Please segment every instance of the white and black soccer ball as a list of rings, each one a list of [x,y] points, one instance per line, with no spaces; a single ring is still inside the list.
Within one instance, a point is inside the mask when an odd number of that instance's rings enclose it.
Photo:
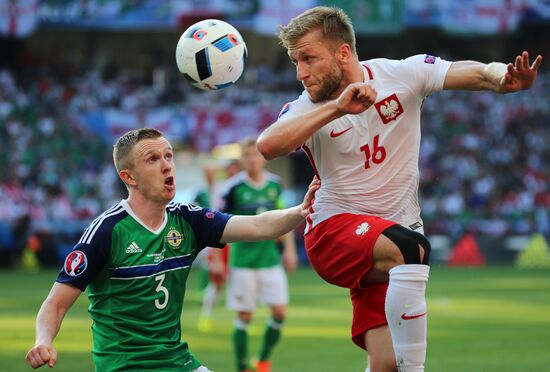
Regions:
[[[233,26],[226,22],[214,19],[208,19],[196,23],[189,27],[181,36],[176,47],[176,60],[179,71],[195,86],[204,90],[213,90],[220,89],[230,86],[238,80],[245,69],[247,58],[247,49],[244,40],[240,34]]]

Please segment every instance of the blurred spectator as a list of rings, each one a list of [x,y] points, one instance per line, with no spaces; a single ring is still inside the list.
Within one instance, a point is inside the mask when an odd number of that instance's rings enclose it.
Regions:
[[[249,66],[245,78],[232,88],[205,94],[193,88],[183,79],[171,79],[169,71],[156,71],[150,79],[143,72],[119,70],[110,64],[104,71],[80,70],[74,63],[64,62],[53,66],[45,64],[23,71],[0,70],[0,216],[0,251],[8,245],[21,247],[22,242],[13,239],[26,239],[27,233],[14,235],[14,231],[21,231],[22,221],[30,221],[30,229],[41,234],[73,233],[89,223],[90,218],[123,196],[110,160],[110,146],[99,133],[92,133],[72,118],[89,112],[113,109],[138,111],[149,108],[176,107],[216,107],[222,102],[234,107],[245,105],[256,107],[269,106],[277,110],[302,87],[296,85],[292,69],[276,72],[265,66]],[[530,91],[502,97],[484,92],[474,94],[448,91],[437,94],[426,100],[423,107],[423,135],[420,162],[421,177],[420,194],[427,234],[440,233],[458,237],[466,231],[495,235],[541,232],[548,234],[550,229],[550,147],[546,144],[550,138],[550,100],[550,75],[542,74]]]

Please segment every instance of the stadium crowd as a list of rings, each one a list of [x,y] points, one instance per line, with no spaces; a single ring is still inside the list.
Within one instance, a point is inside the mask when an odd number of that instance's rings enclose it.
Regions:
[[[24,246],[29,231],[63,232],[80,229],[94,216],[124,195],[112,166],[109,142],[72,119],[80,114],[113,107],[128,110],[146,107],[212,105],[222,101],[230,101],[233,105],[269,103],[281,107],[298,88],[292,70],[276,73],[265,66],[249,68],[243,82],[230,89],[206,94],[193,89],[181,78],[172,79],[168,73],[137,74],[110,68],[102,72],[93,70],[83,73],[70,66],[48,68],[44,67],[30,74],[5,70],[0,71],[0,214],[0,248]],[[550,75],[542,73],[535,86],[529,91],[503,97],[488,93],[441,92],[426,100],[423,109],[423,132],[420,164],[421,176],[420,193],[427,234],[439,233],[457,237],[467,231],[493,235],[533,233],[550,234],[550,149],[545,142],[550,136],[550,128],[547,123],[550,117]],[[193,143],[193,130],[181,141]]]

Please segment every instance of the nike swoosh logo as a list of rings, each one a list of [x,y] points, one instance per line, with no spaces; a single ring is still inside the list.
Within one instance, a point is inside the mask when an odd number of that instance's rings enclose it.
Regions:
[[[419,318],[426,315],[427,313],[426,311],[425,313],[414,315],[406,315],[406,313],[403,313],[401,316],[402,319],[405,320],[409,320]]]
[[[330,136],[331,138],[335,138],[345,133],[353,128],[354,127],[350,127],[344,130],[339,132],[335,132],[334,129],[330,132]]]

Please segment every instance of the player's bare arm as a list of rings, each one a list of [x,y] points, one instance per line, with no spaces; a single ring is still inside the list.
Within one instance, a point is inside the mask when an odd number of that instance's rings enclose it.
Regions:
[[[302,115],[286,119],[279,120],[264,130],[258,139],[257,144],[259,150],[265,158],[269,160],[277,157],[286,155],[294,151],[298,148],[318,130],[330,122],[338,118],[347,114],[358,114],[366,110],[375,102],[377,93],[372,87],[365,83],[353,83],[346,88],[336,100],[330,101],[319,107]]]
[[[259,137],[257,143],[258,149],[263,156],[268,160],[291,153],[301,146],[309,138],[318,130],[331,121],[341,116],[338,113],[335,102],[332,101],[305,114],[286,119],[279,120],[263,131]]]
[[[542,61],[542,56],[538,55],[532,63],[530,63],[528,52],[525,51],[516,57],[514,63],[505,64],[498,62],[493,62],[488,64],[472,61],[458,61],[452,63],[447,73],[444,84],[444,89],[484,90],[488,90],[500,93],[505,93],[516,92],[522,90],[529,89],[536,79],[538,71]]]
[[[229,243],[239,241],[257,241],[274,239],[287,233],[293,229],[309,215],[309,209],[314,196],[315,191],[320,187],[320,181],[315,177],[312,181],[301,205],[286,209],[274,210],[251,216],[234,216],[228,221],[223,234],[220,240],[223,243]]]
[[[293,272],[297,269],[298,259],[296,245],[294,235],[294,231],[291,231],[284,235],[283,240],[284,247],[283,249],[282,258],[283,264],[287,272]]]
[[[81,290],[73,286],[55,282],[48,296],[42,305],[38,313],[36,323],[36,337],[34,347],[27,353],[26,358],[27,362],[35,369],[41,367],[46,364],[52,369],[57,361],[57,350],[51,345],[59,330],[62,322],[67,311],[81,294]]]

